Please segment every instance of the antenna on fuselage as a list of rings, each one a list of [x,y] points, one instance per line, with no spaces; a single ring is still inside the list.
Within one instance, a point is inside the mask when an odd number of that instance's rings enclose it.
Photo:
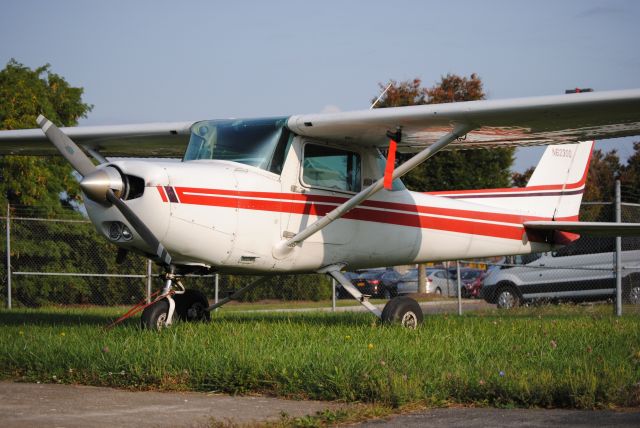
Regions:
[[[379,102],[384,95],[392,85],[392,83],[389,83],[382,93],[379,96],[373,103],[370,107],[369,110],[373,109],[375,105]]]

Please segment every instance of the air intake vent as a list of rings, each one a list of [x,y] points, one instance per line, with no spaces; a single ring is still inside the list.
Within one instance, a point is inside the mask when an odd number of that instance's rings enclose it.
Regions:
[[[122,199],[129,200],[138,198],[143,195],[145,188],[145,183],[144,179],[136,176],[130,175],[124,175],[126,183],[126,188],[127,190],[124,198]]]

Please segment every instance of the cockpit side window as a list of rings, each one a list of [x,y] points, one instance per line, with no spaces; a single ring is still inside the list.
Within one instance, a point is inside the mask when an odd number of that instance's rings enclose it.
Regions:
[[[346,191],[357,192],[361,190],[361,159],[358,153],[352,152],[330,147],[312,144],[306,144],[304,147],[304,154],[302,178],[303,183],[310,186],[331,189]]]

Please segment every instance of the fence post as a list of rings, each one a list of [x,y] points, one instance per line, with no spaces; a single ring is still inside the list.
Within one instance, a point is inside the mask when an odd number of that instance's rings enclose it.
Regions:
[[[6,227],[6,252],[7,274],[7,308],[10,309],[12,308],[12,302],[11,298],[12,294],[12,285],[11,281],[12,277],[11,268],[11,261],[10,228],[10,204],[7,204]]]
[[[458,315],[462,315],[462,311],[461,290],[461,279],[460,264],[460,260],[456,260],[457,280],[457,288],[458,310]]]
[[[334,278],[332,278],[332,311],[335,312],[336,308],[336,282]]]
[[[616,236],[616,267],[615,265],[616,272],[616,315],[621,317],[622,313],[622,259],[621,236]],[[621,197],[620,180],[616,180],[615,185],[615,214],[617,223],[621,223]]]
[[[215,275],[215,286],[214,303],[216,303],[217,304],[219,300],[219,275],[217,272]],[[217,308],[214,310],[216,311],[219,309]]]
[[[146,299],[147,303],[151,303],[152,285],[152,261],[149,259],[147,259],[147,268],[146,289]]]

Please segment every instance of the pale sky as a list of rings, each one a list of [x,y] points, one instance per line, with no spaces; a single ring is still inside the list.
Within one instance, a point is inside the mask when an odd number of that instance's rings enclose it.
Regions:
[[[366,109],[378,92],[378,82],[419,78],[430,87],[445,73],[468,75],[475,72],[483,79],[488,99],[558,94],[569,88],[586,87],[602,90],[640,88],[640,2],[632,0],[498,1],[321,1],[88,1],[0,0],[0,68],[12,57],[32,68],[50,62],[53,71],[65,77],[72,85],[85,87],[84,100],[96,107],[80,125],[88,125],[283,115],[338,110]],[[538,160],[540,149],[519,150],[514,169],[521,171]],[[598,144],[606,150],[616,146],[624,159],[632,153],[631,142],[640,138]]]

